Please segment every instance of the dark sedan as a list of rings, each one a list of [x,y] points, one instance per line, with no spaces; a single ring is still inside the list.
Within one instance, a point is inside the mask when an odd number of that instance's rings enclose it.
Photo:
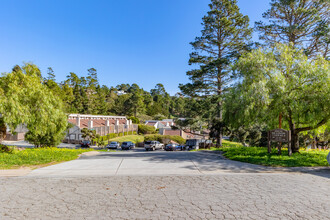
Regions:
[[[124,150],[129,150],[133,148],[135,148],[135,144],[134,143],[129,141],[130,142],[123,142],[121,145],[121,149]]]
[[[89,148],[91,144],[91,142],[86,140],[81,143],[81,148]]]
[[[182,152],[183,148],[183,147],[179,145],[175,144],[168,144],[165,146],[165,150],[168,151],[174,151],[181,150]]]

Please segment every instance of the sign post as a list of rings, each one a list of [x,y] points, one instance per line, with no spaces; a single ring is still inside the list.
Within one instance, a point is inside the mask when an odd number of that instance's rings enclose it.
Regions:
[[[286,142],[288,143],[288,155],[290,156],[292,155],[291,142],[291,132],[283,129],[276,129],[268,132],[268,153],[271,153],[271,142],[279,142],[280,144],[278,147],[278,154],[281,155],[281,143]]]

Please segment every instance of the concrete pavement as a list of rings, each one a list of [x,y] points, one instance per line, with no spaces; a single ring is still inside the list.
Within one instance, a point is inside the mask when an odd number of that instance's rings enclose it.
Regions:
[[[93,176],[153,176],[186,175],[217,175],[227,173],[249,173],[300,172],[302,168],[275,168],[256,165],[228,160],[222,157],[221,154],[214,154],[199,152],[189,152],[183,151],[171,152],[161,151],[147,152],[142,149],[137,149],[129,151],[105,152],[93,156],[84,155],[77,160],[67,162],[34,170],[27,176],[35,177],[39,176],[56,177]]]
[[[330,202],[330,174],[329,169],[318,171],[311,169],[308,174],[292,169],[277,169],[237,162],[224,159],[221,155],[199,152],[166,152],[162,151],[148,152],[139,149],[134,151],[114,152],[105,152],[95,155],[91,154],[83,156],[80,159],[35,170],[26,176],[14,177],[0,177],[0,220],[23,219],[303,219],[320,220],[329,219],[328,209]]]

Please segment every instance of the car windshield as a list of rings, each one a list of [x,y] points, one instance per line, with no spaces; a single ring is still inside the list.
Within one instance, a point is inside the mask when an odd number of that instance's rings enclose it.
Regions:
[[[109,144],[117,144],[117,142],[112,142]]]
[[[151,141],[146,141],[145,144],[151,144]]]
[[[122,145],[127,145],[128,143],[127,142],[123,142]]]

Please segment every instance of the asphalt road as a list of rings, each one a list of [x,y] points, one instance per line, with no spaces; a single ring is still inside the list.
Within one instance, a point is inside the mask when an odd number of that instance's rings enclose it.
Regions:
[[[0,178],[0,219],[173,219],[321,219],[329,219],[330,191],[330,169],[319,170],[275,169],[226,160],[219,155],[199,152],[167,152],[161,151],[151,152],[137,151],[103,153],[93,156],[86,156],[74,161],[35,170],[26,176],[6,178]]]

